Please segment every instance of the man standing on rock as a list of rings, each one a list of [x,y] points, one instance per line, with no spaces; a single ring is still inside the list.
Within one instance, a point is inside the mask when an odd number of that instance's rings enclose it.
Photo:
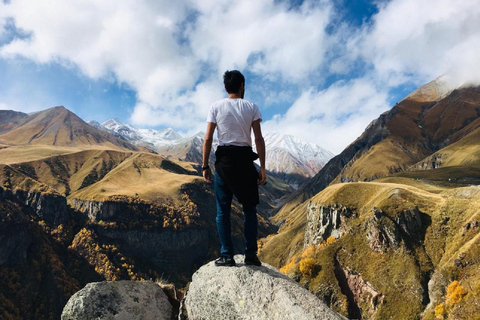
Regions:
[[[229,97],[213,103],[210,108],[207,119],[207,128],[203,148],[203,177],[207,183],[212,183],[212,174],[209,164],[209,157],[212,145],[214,132],[216,128],[219,146],[216,151],[215,173],[213,178],[217,209],[216,221],[221,245],[221,255],[215,262],[216,266],[235,266],[231,230],[230,213],[233,194],[242,205],[244,213],[245,265],[262,265],[257,256],[257,215],[256,206],[259,202],[258,186],[266,183],[265,159],[265,145],[260,124],[262,117],[258,107],[253,103],[243,99],[245,90],[245,78],[238,70],[224,72],[224,85]],[[252,151],[251,132],[253,130],[258,155]],[[260,174],[256,170],[253,161],[260,158]]]

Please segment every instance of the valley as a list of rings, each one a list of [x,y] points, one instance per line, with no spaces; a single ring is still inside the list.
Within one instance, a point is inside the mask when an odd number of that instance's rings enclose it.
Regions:
[[[447,91],[439,78],[413,92],[372,122],[358,138],[336,156],[320,148],[290,136],[271,133],[264,136],[271,151],[268,184],[260,189],[261,201],[258,214],[260,258],[310,290],[333,310],[353,319],[478,319],[480,284],[480,87],[463,87]],[[56,107],[32,114],[0,110],[0,319],[57,319],[69,297],[90,282],[106,280],[152,280],[172,284],[180,297],[195,270],[218,255],[215,199],[212,186],[204,183],[200,173],[203,133],[185,139],[171,129],[159,131],[135,128],[114,119],[102,124],[84,121],[64,107]],[[243,219],[239,204],[235,202],[232,214],[235,250],[243,252]]]
[[[480,309],[477,299],[480,290],[479,229],[480,213],[478,204],[480,200],[479,122],[480,92],[478,87],[462,88],[438,95],[433,82],[413,93],[370,124],[362,135],[341,153],[334,158],[314,177],[293,194],[271,221],[280,227],[277,233],[262,240],[261,259],[277,267],[328,303],[331,308],[353,319],[475,319]],[[453,292],[462,292],[452,301]]]

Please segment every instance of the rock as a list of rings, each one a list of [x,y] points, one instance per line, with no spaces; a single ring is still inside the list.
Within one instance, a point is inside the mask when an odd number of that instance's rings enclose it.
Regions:
[[[417,206],[413,209],[408,209],[403,211],[396,217],[395,221],[398,226],[405,232],[405,234],[418,241],[422,232],[422,228],[425,228],[422,224],[421,213]]]
[[[386,252],[389,248],[396,249],[400,247],[401,238],[397,227],[393,221],[379,209],[374,207],[372,211],[373,211],[373,218],[368,222],[366,227],[367,235],[367,241],[369,246],[373,251],[381,253]]]
[[[351,210],[344,206],[324,206],[312,201],[308,203],[307,212],[307,224],[305,228],[304,245],[305,248],[314,245],[319,245],[329,237],[332,236],[338,239],[344,234],[346,233],[346,225],[345,220],[353,215]]]
[[[204,319],[253,319],[257,320],[268,319],[282,320],[287,319],[346,319],[330,309],[320,300],[307,290],[271,266],[264,264],[260,267],[244,265],[242,256],[238,255],[234,257],[237,263],[237,267],[217,267],[211,262],[203,266],[194,274],[185,299],[183,303],[184,307],[178,319],[185,319],[187,315],[189,320]]]
[[[33,209],[38,217],[51,225],[57,226],[66,223],[69,218],[69,211],[66,199],[64,196],[52,193],[45,193],[37,191],[27,191],[18,189],[13,192],[13,194],[16,198],[27,206]]]
[[[69,300],[63,310],[61,318],[63,320],[103,319],[127,320],[136,319],[153,320],[172,319],[172,307],[166,295],[158,285],[150,281],[117,281],[113,282],[105,281],[103,282],[89,283],[84,288],[73,295]]]

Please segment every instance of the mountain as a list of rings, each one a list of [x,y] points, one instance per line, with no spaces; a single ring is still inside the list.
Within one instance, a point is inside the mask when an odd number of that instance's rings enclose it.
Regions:
[[[444,88],[443,82],[437,83],[441,78],[418,89],[369,124],[364,133],[339,154],[330,160],[320,172],[298,190],[291,195],[289,203],[284,209],[287,213],[292,206],[299,204],[320,191],[331,183],[361,181],[370,181],[397,172],[402,172],[442,148],[457,141],[469,133],[480,125],[480,89],[476,87],[463,87],[446,93],[437,88]],[[428,96],[427,92],[432,92],[433,96]]]
[[[169,158],[173,158],[185,161],[193,162],[201,165],[203,161],[203,155],[202,157],[203,150],[204,132],[200,132],[195,135],[191,137],[178,140],[167,145],[160,146],[157,148],[157,152]],[[214,156],[212,152],[211,164],[215,163],[214,162]],[[212,150],[216,147],[215,141]]]
[[[271,175],[287,183],[293,188],[297,188],[309,178],[314,176],[334,155],[330,152],[320,147],[290,135],[284,135],[277,133],[268,133],[264,136],[267,151],[266,156],[267,169]],[[167,157],[202,164],[203,143],[204,133],[200,132],[191,137],[183,138],[171,128],[161,130],[145,129],[140,129],[123,123],[119,120],[115,118],[100,124],[94,122],[90,123],[97,128],[103,129],[136,145],[141,145],[149,148]],[[216,140],[213,145],[213,150],[217,147]],[[211,163],[214,163],[214,155],[212,155]]]
[[[480,200],[480,87],[462,87],[448,91],[441,78],[416,90],[369,125],[363,134],[338,155],[330,160],[316,176],[298,189],[271,220],[280,226],[278,233],[261,240],[261,259],[277,267],[321,298],[333,309],[354,319],[475,319],[478,312],[475,302],[480,293],[480,262],[478,258],[480,245],[480,214],[477,209]]]
[[[205,184],[193,163],[171,159],[149,152],[111,134],[88,124],[62,106],[28,115],[10,111],[1,113],[0,156],[0,319],[58,319],[64,305],[70,296],[89,282],[105,280],[162,280],[183,287],[197,268],[218,255],[219,247],[215,221],[216,209],[212,185]],[[234,204],[232,210],[232,230],[234,247],[240,253],[243,249],[241,206]],[[266,236],[276,229],[259,214],[259,236]]]
[[[101,126],[113,132],[133,144],[138,145],[145,146],[155,150],[161,147],[171,145],[175,141],[182,139],[182,136],[176,132],[171,128],[161,130],[147,129],[139,129],[127,124],[122,123],[119,119],[115,118],[102,123]]]
[[[10,110],[0,110],[0,134],[9,131],[16,126],[23,120],[28,117],[28,114],[20,112],[18,112]]]
[[[292,187],[297,188],[308,178],[315,176],[334,155],[330,152],[316,145],[292,136],[271,132],[265,135],[266,155],[266,169],[270,172],[282,178],[282,180],[290,184]]]
[[[73,113],[62,106],[27,115],[16,113],[15,116],[11,116],[9,122],[1,124],[3,129],[0,135],[0,142],[4,143],[20,145],[48,145],[53,146],[78,147],[103,146],[118,149],[139,150],[136,147],[112,135],[96,129],[89,125]]]

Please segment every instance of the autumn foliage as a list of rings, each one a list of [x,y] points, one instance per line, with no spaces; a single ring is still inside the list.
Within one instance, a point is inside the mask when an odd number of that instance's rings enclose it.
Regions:
[[[315,245],[307,247],[300,255],[297,255],[290,259],[290,261],[279,270],[283,273],[287,274],[296,269],[300,272],[301,275],[307,278],[311,278],[320,271],[321,267],[316,261],[315,257],[319,251],[327,247],[336,241],[334,236],[330,236],[319,245]]]

